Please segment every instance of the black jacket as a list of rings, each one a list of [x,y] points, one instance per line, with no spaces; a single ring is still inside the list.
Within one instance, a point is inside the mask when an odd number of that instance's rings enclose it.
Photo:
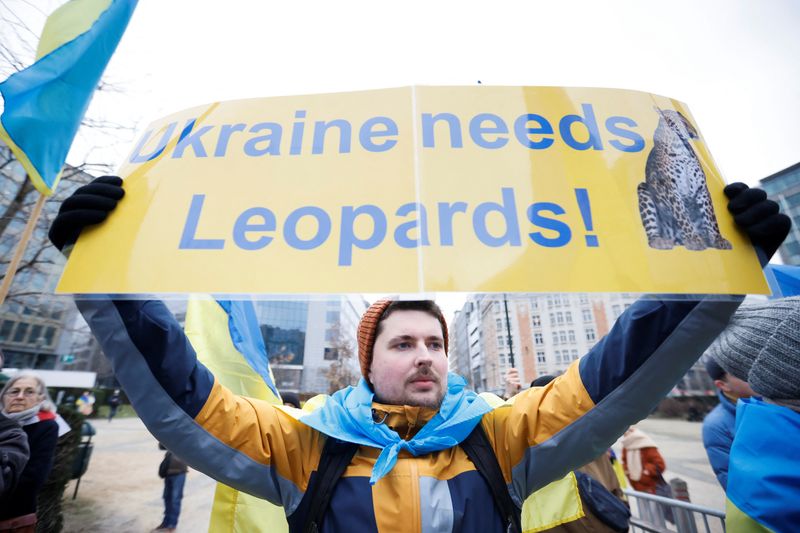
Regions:
[[[16,422],[0,414],[0,502],[4,501],[6,496],[12,493],[28,460],[30,454],[27,435]]]
[[[55,420],[44,420],[39,422],[27,425],[22,428],[27,435],[30,449],[30,457],[20,477],[16,489],[0,505],[0,520],[17,517],[36,512],[37,497],[52,468],[58,437],[58,425]]]

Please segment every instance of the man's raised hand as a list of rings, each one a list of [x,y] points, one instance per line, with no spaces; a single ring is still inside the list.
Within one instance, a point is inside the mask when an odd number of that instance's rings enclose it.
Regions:
[[[116,206],[118,202],[124,195],[123,183],[122,179],[116,176],[102,176],[79,188],[63,202],[48,234],[50,240],[58,250],[62,250],[66,246],[74,244],[84,227],[103,222],[109,214]]]

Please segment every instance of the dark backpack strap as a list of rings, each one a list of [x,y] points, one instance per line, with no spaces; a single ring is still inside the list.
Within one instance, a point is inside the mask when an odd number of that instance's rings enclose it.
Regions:
[[[460,445],[489,486],[496,506],[509,528],[508,532],[521,533],[521,510],[514,503],[510,494],[495,453],[480,423]]]
[[[309,487],[305,497],[309,498],[310,506],[305,523],[302,529],[303,533],[315,533],[319,531],[322,520],[329,506],[334,488],[359,448],[358,444],[346,442],[332,437],[328,437],[323,448],[314,481]]]

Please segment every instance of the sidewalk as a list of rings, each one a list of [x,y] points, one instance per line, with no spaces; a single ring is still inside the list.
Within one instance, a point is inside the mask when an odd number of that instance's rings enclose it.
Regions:
[[[87,473],[81,480],[76,501],[71,499],[77,482],[71,480],[65,492],[64,507],[64,533],[88,532],[139,533],[148,532],[158,525],[163,517],[163,480],[158,477],[157,470],[165,452],[158,450],[158,442],[152,437],[138,418],[118,418],[109,424],[105,419],[91,420],[98,433],[91,439],[95,446]],[[197,471],[190,470],[187,478],[178,531],[198,533],[207,531],[216,482]]]

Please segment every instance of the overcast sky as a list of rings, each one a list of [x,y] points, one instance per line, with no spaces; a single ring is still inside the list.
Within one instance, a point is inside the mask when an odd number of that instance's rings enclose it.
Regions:
[[[789,0],[548,1],[500,2],[447,1],[425,2],[328,1],[280,2],[267,1],[141,0],[107,73],[109,79],[122,88],[122,92],[95,99],[89,114],[142,129],[153,119],[184,108],[220,100],[420,85],[517,85],[585,86],[634,89],[674,97],[688,104],[725,180],[752,183],[800,160],[800,2]],[[27,6],[34,3],[46,12],[63,3],[56,1],[3,0],[4,10],[17,12],[38,32],[44,17]],[[79,160],[89,145],[98,142],[84,132],[70,157]],[[130,147],[125,141],[103,157],[118,165]]]

